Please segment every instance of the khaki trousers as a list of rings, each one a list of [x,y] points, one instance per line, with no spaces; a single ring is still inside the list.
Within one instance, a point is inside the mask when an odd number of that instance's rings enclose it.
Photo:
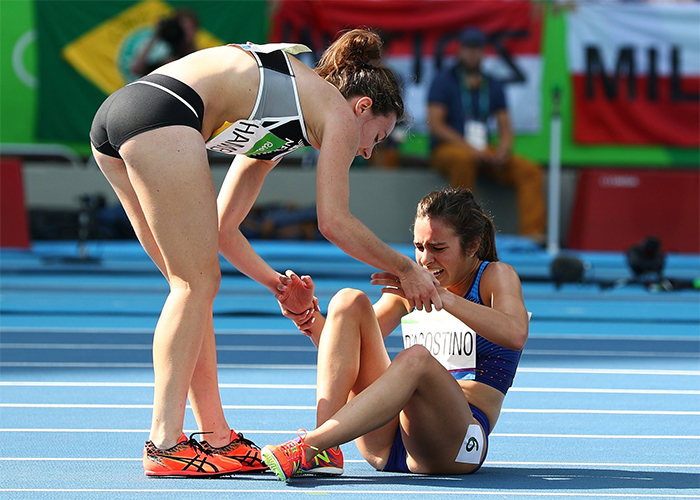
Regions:
[[[483,174],[501,184],[515,187],[518,212],[518,228],[521,235],[540,238],[544,235],[546,222],[542,169],[535,163],[523,157],[512,155],[508,163],[499,168],[480,165],[476,157],[465,148],[455,144],[443,143],[435,148],[432,155],[431,164],[433,168],[447,176],[451,186],[468,188],[475,193],[477,174]],[[493,148],[488,148],[493,152]]]

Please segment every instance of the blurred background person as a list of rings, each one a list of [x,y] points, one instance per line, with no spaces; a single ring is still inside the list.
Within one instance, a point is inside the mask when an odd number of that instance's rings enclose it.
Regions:
[[[546,221],[542,171],[540,167],[528,159],[512,154],[514,138],[502,84],[482,71],[481,64],[485,53],[486,35],[478,28],[467,28],[460,35],[460,43],[456,64],[437,74],[430,86],[428,97],[428,125],[431,137],[431,167],[446,175],[452,187],[462,187],[475,191],[477,175],[484,174],[501,184],[513,186],[516,192],[518,212],[518,229],[520,234],[532,238],[539,243],[544,243]],[[493,146],[489,144],[489,121],[492,117],[496,122],[497,140]]]
[[[172,16],[161,18],[157,24],[150,39],[143,46],[132,63],[130,69],[138,77],[148,74],[160,66],[196,51],[195,39],[199,24],[198,17],[191,11],[187,9],[178,9]]]

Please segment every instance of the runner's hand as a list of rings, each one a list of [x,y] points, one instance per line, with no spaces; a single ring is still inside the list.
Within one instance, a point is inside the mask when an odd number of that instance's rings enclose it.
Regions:
[[[303,333],[308,336],[311,336],[310,330],[315,320],[314,314],[317,310],[320,312],[318,297],[313,297],[312,307],[300,314],[296,314],[286,309],[284,305],[280,302],[280,308],[283,316],[293,321],[296,327]]]
[[[313,303],[315,286],[310,276],[306,276],[298,277],[293,271],[288,270],[284,276],[280,276],[280,283],[276,286],[279,292],[276,297],[281,306],[288,311],[294,314],[302,314],[313,309],[314,305]]]
[[[382,286],[382,293],[392,293],[402,297],[408,301],[411,309],[415,308],[421,310],[431,311],[433,307],[437,310],[442,309],[442,301],[438,291],[439,281],[428,271],[420,267],[416,264],[409,269],[407,273],[402,277],[386,272],[374,273],[371,277],[371,284]]]

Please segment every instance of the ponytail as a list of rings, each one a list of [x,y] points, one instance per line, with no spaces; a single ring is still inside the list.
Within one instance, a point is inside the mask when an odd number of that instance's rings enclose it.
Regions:
[[[484,228],[479,247],[477,251],[476,255],[480,260],[492,262],[498,261],[497,248],[496,250],[495,235],[496,230],[492,218],[488,214],[482,211],[482,215],[484,220]]]
[[[395,113],[398,122],[403,118],[405,110],[398,79],[392,70],[387,67],[381,65],[381,51],[383,43],[378,34],[368,29],[354,29],[343,34],[334,42],[325,51],[315,69],[316,73],[337,88],[346,99],[359,96],[366,96],[372,99],[373,103],[372,109],[375,114],[381,116],[388,116]]]
[[[380,37],[371,30],[355,29],[344,33],[327,48],[316,67],[316,72],[324,78],[343,71],[353,70],[363,67],[378,66],[380,62],[383,43]]]

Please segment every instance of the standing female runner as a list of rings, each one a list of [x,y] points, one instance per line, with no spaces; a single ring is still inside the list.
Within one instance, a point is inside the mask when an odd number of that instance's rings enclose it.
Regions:
[[[283,156],[305,145],[318,149],[317,204],[319,227],[324,236],[354,258],[398,276],[409,302],[419,308],[442,307],[434,276],[383,243],[348,211],[349,168],[355,156],[369,157],[375,145],[387,137],[405,110],[393,72],[378,65],[381,41],[377,35],[364,29],[346,32],[328,48],[314,71],[290,54],[309,50],[303,46],[286,44],[225,46],[202,50],[165,65],[110,95],[96,114],[90,134],[94,157],[121,201],[143,247],[169,282],[170,290],[155,330],[153,344],[155,384],[151,432],[143,454],[146,475],[214,476],[242,470],[264,470],[257,447],[231,429],[225,419],[218,390],[212,304],[220,284],[219,251],[242,272],[268,288],[292,311],[303,312],[298,304],[308,304],[308,297],[296,297],[287,287],[293,279],[276,272],[258,256],[238,228],[257,198],[265,177]],[[217,198],[207,158],[207,148],[236,155]],[[208,434],[205,444],[184,437],[182,427],[188,394],[199,428]]]

